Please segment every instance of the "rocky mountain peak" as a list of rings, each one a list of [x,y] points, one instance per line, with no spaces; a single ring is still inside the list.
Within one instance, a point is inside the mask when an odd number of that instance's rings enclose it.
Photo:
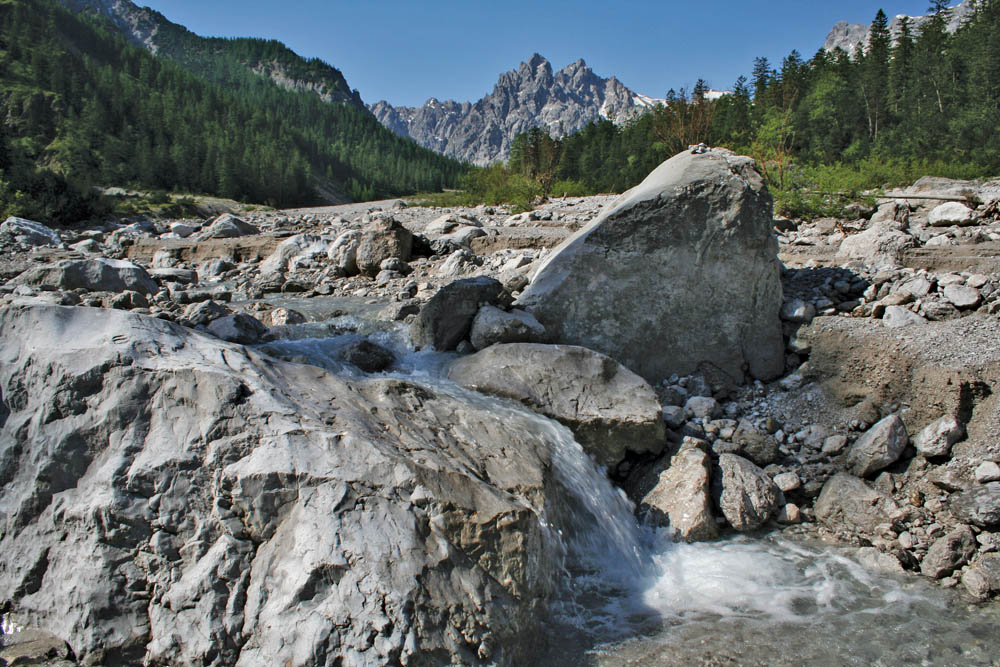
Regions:
[[[867,45],[870,29],[870,24],[850,24],[845,21],[841,21],[836,23],[828,34],[823,47],[827,51],[832,51],[839,47],[851,55],[857,48]],[[973,11],[974,0],[964,0],[949,10],[946,28],[947,32],[954,32]],[[909,19],[910,30],[914,35],[930,15],[916,16],[911,16],[900,14],[891,19],[889,26],[894,42],[901,34],[903,18]]]
[[[474,103],[441,102],[432,97],[423,107],[394,107],[383,100],[368,108],[387,127],[400,135],[411,137],[424,146],[457,158],[482,165],[506,159],[513,137],[534,127],[542,127],[557,137],[572,133],[601,118],[619,121],[628,118],[644,106],[636,101],[642,99],[614,78],[601,78],[580,58],[554,73],[550,62],[537,52],[513,70],[500,74],[491,94]]]

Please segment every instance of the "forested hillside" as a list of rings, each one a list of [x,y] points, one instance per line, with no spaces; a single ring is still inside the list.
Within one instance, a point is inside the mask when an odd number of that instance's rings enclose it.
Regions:
[[[316,95],[281,89],[269,79],[251,74],[235,56],[193,66],[193,72],[131,44],[100,17],[84,15],[76,17],[48,0],[0,0],[0,83],[4,138],[0,142],[0,194],[5,214],[18,213],[58,221],[74,220],[93,210],[92,185],[122,185],[204,193],[281,206],[318,203],[317,186],[356,200],[438,189],[456,181],[464,166],[390,133],[367,112],[351,104],[328,103]],[[257,40],[238,40],[230,52],[253,51],[256,56],[280,55],[281,45]]]
[[[822,50],[806,62],[794,51],[776,68],[763,58],[756,59],[751,78],[740,77],[731,94],[714,101],[706,99],[702,81],[691,91],[669,91],[666,104],[622,127],[606,122],[599,122],[557,142],[538,130],[517,138],[506,170],[511,177],[526,179],[537,191],[614,192],[636,185],[660,161],[692,144],[703,142],[753,155],[792,214],[806,192],[821,187],[876,187],[888,181],[911,179],[927,173],[968,177],[1000,174],[1000,0],[982,0],[966,23],[953,34],[946,33],[947,2],[937,0],[933,17],[917,33],[906,26],[898,43],[892,44],[885,15],[880,9],[872,25],[872,37],[867,49],[851,56],[839,49],[831,53]],[[498,174],[476,175],[469,181],[473,186],[502,181]]]

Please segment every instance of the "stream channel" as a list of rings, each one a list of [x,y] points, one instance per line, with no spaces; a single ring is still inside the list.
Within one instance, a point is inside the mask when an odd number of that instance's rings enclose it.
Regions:
[[[613,485],[584,452],[567,428],[516,404],[468,391],[441,377],[454,354],[413,351],[405,341],[405,329],[350,316],[286,327],[289,338],[262,345],[263,351],[286,359],[318,366],[341,375],[361,375],[359,369],[338,359],[340,350],[362,336],[394,351],[398,362],[388,375],[403,378],[503,414],[529,415],[554,445],[553,461],[557,477],[568,493],[568,504],[556,521],[548,516],[553,538],[563,544],[565,578],[550,608],[550,654],[539,657],[537,665],[603,665],[1000,665],[1000,604],[972,604],[957,591],[944,589],[916,576],[893,576],[868,571],[853,557],[854,549],[766,532],[752,536],[734,535],[709,543],[674,543],[660,531],[638,523],[625,493]]]

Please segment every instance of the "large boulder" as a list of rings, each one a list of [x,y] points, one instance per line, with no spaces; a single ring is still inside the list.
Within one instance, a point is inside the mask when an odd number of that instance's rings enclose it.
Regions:
[[[0,311],[0,588],[24,625],[39,627],[67,640],[82,664],[236,665],[371,664],[526,664],[532,660],[545,627],[541,610],[562,572],[558,529],[547,509],[570,502],[553,472],[554,435],[531,414],[495,414],[458,398],[398,379],[342,379],[313,366],[283,362],[155,318],[117,311],[49,306],[16,306]]]
[[[712,465],[708,454],[695,446],[683,444],[679,451],[670,459],[666,466],[653,468],[649,474],[651,488],[645,492],[638,504],[639,511],[646,521],[655,525],[668,527],[673,538],[690,542],[716,539],[719,533],[718,526],[712,512],[713,504],[710,487]]]
[[[689,375],[706,366],[714,367],[734,381],[743,382],[745,369],[755,378],[772,379],[784,370],[784,350],[779,314],[782,298],[776,240],[772,233],[772,201],[751,159],[720,149],[712,149],[702,154],[682,153],[661,164],[641,184],[621,196],[616,205],[565,241],[538,271],[518,302],[544,325],[557,342],[581,345],[609,355],[652,382],[674,374]]]
[[[882,222],[871,225],[866,231],[849,236],[843,240],[836,255],[837,259],[845,262],[853,260],[860,261],[872,267],[891,266],[898,266],[903,264],[905,252],[917,246],[918,242],[915,237],[899,229],[894,223]]]
[[[719,456],[718,465],[719,473],[716,483],[716,498],[720,511],[732,527],[738,531],[752,531],[761,527],[769,520],[777,515],[782,505],[783,496],[780,490],[766,473],[752,462],[738,455],[724,453]]]
[[[325,260],[331,244],[330,240],[314,234],[298,234],[282,241],[271,255],[260,264],[260,274],[266,275],[284,272],[288,270],[294,271],[301,262],[312,260],[317,257],[321,257]]]
[[[230,213],[225,213],[214,219],[199,235],[199,240],[216,239],[235,238],[259,234],[259,229],[255,226]]]
[[[543,342],[545,338],[545,329],[534,317],[522,310],[515,309],[508,312],[490,305],[485,305],[480,308],[473,321],[469,339],[475,349],[480,350],[498,343]]]
[[[15,285],[24,284],[44,289],[63,290],[83,289],[89,291],[123,292],[127,290],[147,294],[156,293],[159,288],[157,284],[145,269],[129,261],[104,258],[102,257],[77,260],[63,260],[54,264],[28,269],[9,282]]]
[[[928,224],[931,226],[940,226],[963,225],[973,224],[975,212],[963,203],[959,202],[945,202],[932,209],[928,215]]]
[[[881,470],[898,460],[909,443],[909,439],[904,421],[896,414],[883,418],[863,434],[854,444],[847,453],[846,462],[852,473],[860,477],[865,477]]]
[[[374,277],[379,273],[382,262],[388,259],[392,258],[407,262],[410,258],[413,241],[413,234],[394,218],[387,217],[374,219],[361,233],[355,256],[358,271],[362,274]]]
[[[868,486],[863,480],[845,473],[837,473],[826,482],[814,506],[814,510],[817,520],[830,530],[842,533],[868,535],[874,534],[877,526],[889,522],[897,507],[892,498]]]
[[[462,386],[485,393],[515,399],[537,411],[567,425],[580,443],[601,465],[614,466],[624,458],[626,450],[655,453],[661,451],[665,442],[665,428],[661,416],[661,407],[654,391],[643,379],[607,356],[581,347],[524,343],[494,345],[457,361],[449,369],[448,377]]]
[[[487,277],[476,277],[454,281],[439,289],[424,306],[411,324],[409,331],[411,340],[415,347],[420,348],[432,347],[439,351],[452,350],[469,335],[475,317],[483,304],[497,304],[503,292],[503,285],[495,279]]]
[[[0,226],[0,236],[9,236],[19,242],[32,246],[42,246],[46,245],[59,246],[63,243],[58,233],[41,223],[10,215]]]

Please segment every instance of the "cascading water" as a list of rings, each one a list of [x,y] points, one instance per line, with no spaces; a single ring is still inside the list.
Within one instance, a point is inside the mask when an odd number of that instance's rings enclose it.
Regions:
[[[533,424],[551,442],[554,476],[566,493],[551,500],[543,518],[564,557],[565,576],[551,604],[551,650],[538,664],[561,665],[802,665],[1000,665],[1000,611],[961,603],[958,595],[913,577],[875,575],[850,557],[850,550],[774,537],[734,537],[709,543],[674,543],[662,531],[639,525],[623,492],[612,485],[563,426],[514,403],[468,391],[442,378],[443,371],[455,355],[412,351],[397,329],[370,334],[371,338],[396,352],[398,362],[391,375],[427,385],[431,389],[493,410],[498,416],[515,415],[521,422]],[[341,349],[360,338],[360,333],[334,337],[277,341],[266,346],[267,352],[351,376],[361,372],[340,358]]]

